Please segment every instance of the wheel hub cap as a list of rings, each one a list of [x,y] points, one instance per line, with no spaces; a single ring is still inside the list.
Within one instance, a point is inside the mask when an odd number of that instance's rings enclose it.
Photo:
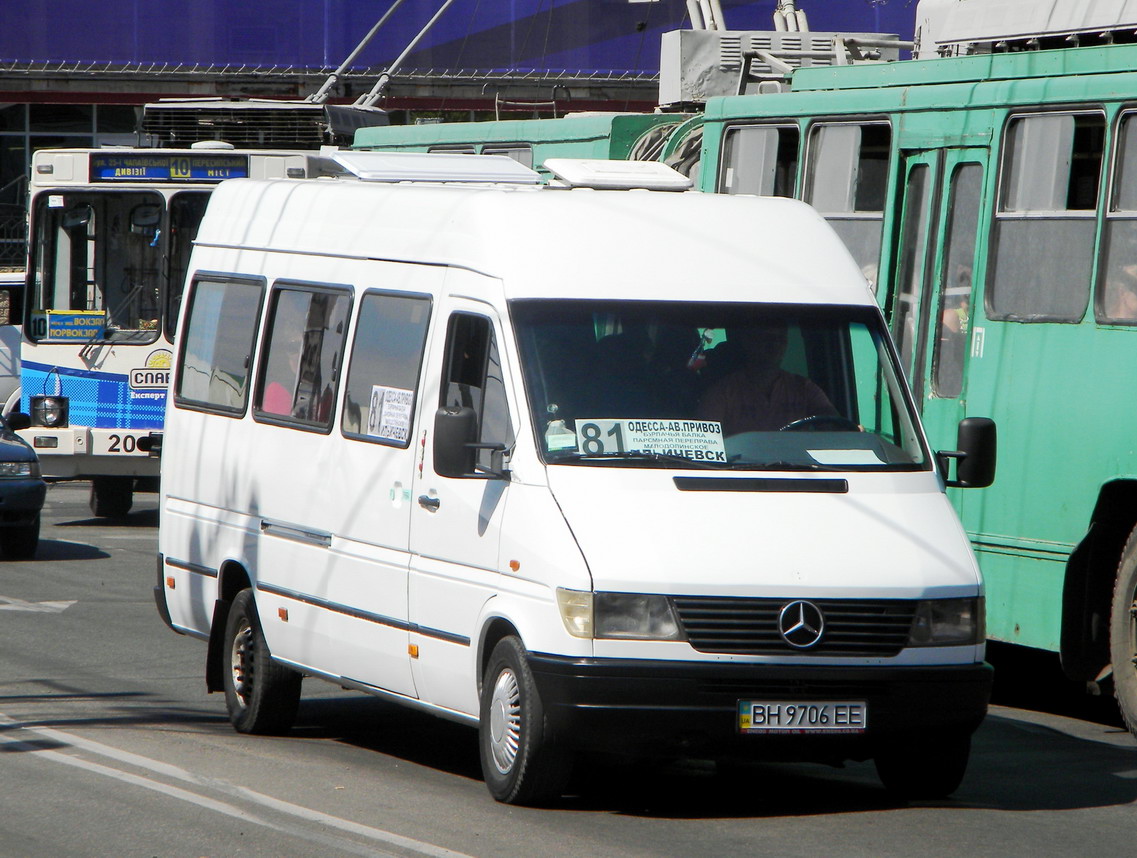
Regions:
[[[498,676],[492,692],[489,709],[489,725],[490,749],[494,764],[499,772],[507,775],[512,769],[518,752],[521,721],[520,695],[516,677],[511,670],[505,669]]]

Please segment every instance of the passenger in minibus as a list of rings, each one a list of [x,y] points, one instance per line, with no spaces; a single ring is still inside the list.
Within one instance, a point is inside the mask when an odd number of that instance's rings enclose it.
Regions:
[[[782,324],[767,323],[748,328],[728,330],[728,342],[737,342],[744,356],[743,365],[712,385],[702,397],[699,408],[699,418],[721,422],[724,436],[754,431],[776,431],[808,417],[837,415],[837,411],[821,388],[809,379],[782,369],[781,365],[788,343],[788,329]]]

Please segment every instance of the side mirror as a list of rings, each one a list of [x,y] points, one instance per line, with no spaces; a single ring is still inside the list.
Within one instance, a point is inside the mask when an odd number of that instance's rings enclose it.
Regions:
[[[13,431],[17,431],[29,428],[31,425],[31,419],[28,414],[20,412],[13,412],[6,417],[6,421],[9,427]]]
[[[466,407],[441,408],[436,412],[433,448],[435,471],[441,476],[455,478],[468,476],[474,473],[476,461],[476,449],[471,446],[477,439],[477,418],[472,408]]]
[[[159,432],[157,433],[152,432],[148,435],[139,437],[136,445],[138,450],[146,452],[152,457],[159,458],[162,450],[163,434]]]
[[[990,418],[970,417],[960,421],[957,437],[957,451],[940,451],[937,456],[946,484],[951,487],[982,488],[992,485],[996,474],[997,438],[996,424]],[[949,479],[949,459],[957,459],[956,480]]]
[[[499,456],[494,457],[494,470],[479,469],[477,462],[477,450],[488,449],[501,454],[507,448],[502,444],[485,444],[477,442],[478,428],[476,413],[469,407],[444,408],[436,411],[433,448],[435,472],[442,476],[453,478],[464,478],[473,477],[506,479],[507,475],[504,468],[500,467]]]

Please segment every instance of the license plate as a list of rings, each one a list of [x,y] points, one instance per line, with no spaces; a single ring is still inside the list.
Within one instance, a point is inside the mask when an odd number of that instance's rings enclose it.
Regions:
[[[739,702],[738,721],[740,733],[763,734],[863,733],[867,725],[867,704],[863,701],[813,701],[769,700],[759,701],[745,700]]]

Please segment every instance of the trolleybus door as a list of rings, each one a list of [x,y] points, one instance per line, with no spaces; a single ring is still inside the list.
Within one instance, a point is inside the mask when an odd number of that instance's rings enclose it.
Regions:
[[[959,420],[966,416],[966,367],[976,339],[972,294],[976,282],[979,218],[985,173],[986,149],[955,148],[905,153],[896,273],[888,311],[894,335],[933,448],[952,449]]]

